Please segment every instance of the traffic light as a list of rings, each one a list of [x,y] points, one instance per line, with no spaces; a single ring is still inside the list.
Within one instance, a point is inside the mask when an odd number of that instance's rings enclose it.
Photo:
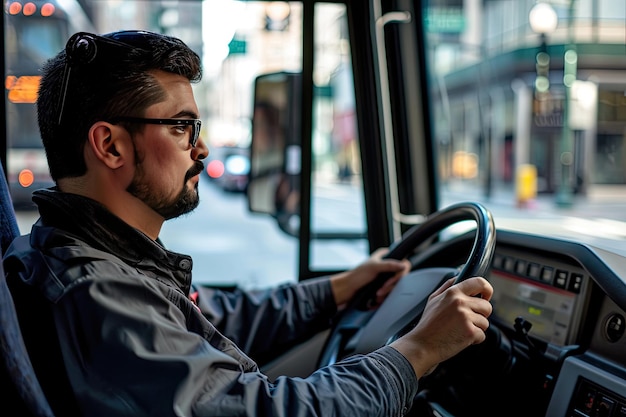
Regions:
[[[547,92],[550,86],[549,75],[550,57],[548,53],[544,51],[539,51],[536,56],[536,69],[535,90],[540,93]]]

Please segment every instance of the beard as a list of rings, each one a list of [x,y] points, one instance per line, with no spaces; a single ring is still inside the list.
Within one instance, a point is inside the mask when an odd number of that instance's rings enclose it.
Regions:
[[[141,164],[137,164],[137,170],[133,179],[127,190],[131,194],[142,201],[160,215],[166,220],[172,219],[188,213],[194,210],[199,204],[198,182],[191,190],[187,185],[187,181],[191,178],[201,173],[204,169],[204,164],[200,161],[196,161],[193,167],[188,170],[184,178],[181,190],[175,198],[169,198],[151,186],[144,180],[146,176]]]

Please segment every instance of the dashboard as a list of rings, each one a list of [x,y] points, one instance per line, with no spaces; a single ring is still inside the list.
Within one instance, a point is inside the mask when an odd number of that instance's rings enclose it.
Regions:
[[[439,365],[434,372],[420,380],[418,393],[408,416],[471,417],[626,417],[626,244],[624,254],[574,241],[514,231],[498,229],[494,253],[486,277],[494,286],[493,308],[486,342],[468,348],[453,358]],[[365,324],[358,323],[344,328],[350,348],[360,352],[357,345],[364,345],[362,351],[370,351],[376,343],[401,330],[395,325],[415,312],[413,296],[428,294],[441,283],[442,271],[457,271],[462,268],[474,244],[475,232],[456,233],[419,248],[411,260],[416,279],[401,280],[397,287],[402,296],[380,307],[377,314]],[[264,371],[271,377],[282,375],[305,376],[315,369],[315,364],[303,365],[302,357],[315,357],[328,342],[328,333],[322,333],[315,340],[299,346],[266,366]],[[361,336],[355,344],[351,338],[355,328]]]
[[[431,403],[442,404],[450,415],[580,417],[626,417],[626,255],[576,242],[498,229],[496,247],[487,276],[494,288],[491,328],[495,335],[490,344],[459,355],[436,376],[423,382],[427,390],[443,390],[446,394],[431,397]],[[428,254],[420,254],[423,267],[463,261],[463,254],[468,253],[473,233],[433,246]],[[476,402],[476,396],[484,397],[487,392],[489,400]],[[430,415],[447,415],[440,410]],[[451,259],[450,253],[459,254],[457,258]]]

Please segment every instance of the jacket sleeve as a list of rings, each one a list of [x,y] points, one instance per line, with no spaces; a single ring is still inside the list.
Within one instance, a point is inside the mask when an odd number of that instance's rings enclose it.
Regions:
[[[317,371],[307,378],[282,377],[272,382],[259,371],[256,365],[231,342],[210,325],[198,310],[192,307],[189,314],[177,306],[174,293],[165,297],[155,282],[133,281],[84,282],[65,295],[55,307],[55,318],[68,374],[80,405],[86,415],[98,416],[266,416],[301,417],[324,416],[400,416],[408,409],[416,391],[417,380],[408,361],[391,347],[385,347],[368,355],[356,356]],[[191,329],[188,323],[203,323]]]
[[[261,360],[270,352],[275,355],[293,344],[329,327],[332,318],[337,310],[328,278],[321,278],[297,284],[287,284],[271,289],[256,291],[244,291],[237,289],[233,291],[226,291],[205,287],[196,287],[198,305],[205,316],[217,329],[234,342],[249,355]]]

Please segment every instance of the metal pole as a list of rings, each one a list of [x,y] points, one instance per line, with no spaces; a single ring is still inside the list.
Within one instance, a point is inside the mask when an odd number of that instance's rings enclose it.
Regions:
[[[563,79],[565,94],[565,100],[563,108],[563,126],[561,140],[561,150],[560,159],[562,172],[561,181],[556,198],[556,205],[563,207],[568,207],[573,203],[571,178],[572,176],[571,170],[573,165],[572,132],[569,125],[569,111],[571,96],[571,86],[576,78],[577,62],[577,54],[575,49],[570,45],[566,50],[564,57],[564,74]]]
[[[573,177],[571,172],[574,160],[573,155],[572,132],[569,125],[569,111],[571,95],[571,88],[577,76],[577,62],[578,58],[575,46],[572,41],[572,26],[573,12],[575,0],[570,0],[568,19],[568,41],[569,43],[565,49],[563,68],[563,82],[565,94],[563,109],[563,124],[561,140],[561,152],[560,156],[561,170],[561,180],[556,197],[556,204],[560,207],[567,207],[571,206],[573,202],[571,177]]]

